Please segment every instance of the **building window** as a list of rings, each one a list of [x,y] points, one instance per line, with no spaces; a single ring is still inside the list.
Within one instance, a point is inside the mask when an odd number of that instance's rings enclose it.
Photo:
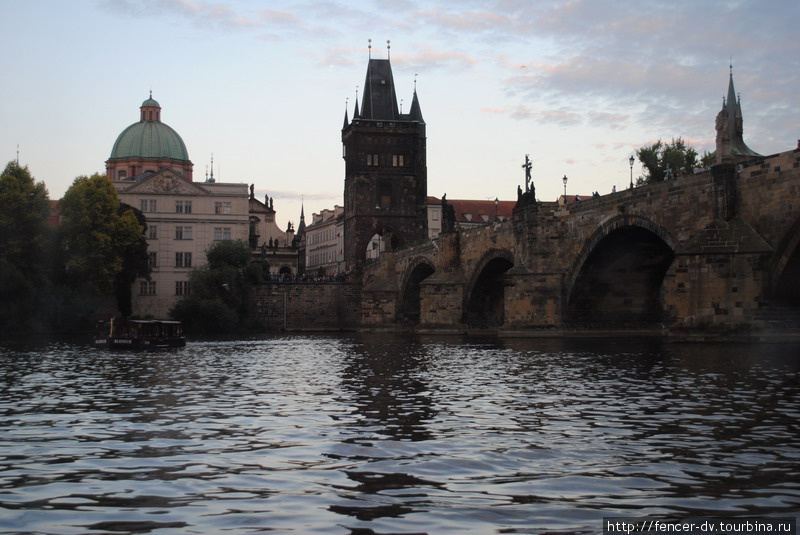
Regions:
[[[231,202],[215,202],[214,204],[215,210],[215,214],[219,215],[222,214],[231,214]]]
[[[148,212],[157,212],[157,200],[153,199],[140,199],[140,210],[145,213]]]
[[[176,281],[175,292],[175,296],[182,296],[190,294],[190,283],[187,281]]]
[[[117,173],[117,178],[119,179],[123,179],[127,178],[127,171],[123,170],[119,170]]]
[[[231,229],[228,227],[214,227],[214,240],[231,240]]]
[[[402,155],[392,155],[392,166],[395,167],[403,167],[404,165],[404,156]]]
[[[157,253],[155,252],[148,252],[148,267],[152,269],[158,267],[157,264]]]
[[[175,240],[192,240],[192,226],[175,226]]]
[[[157,295],[156,292],[156,281],[149,281],[143,280],[145,281],[140,281],[140,296],[153,296]]]
[[[175,255],[176,260],[175,261],[175,267],[181,267],[186,268],[191,267],[192,263],[192,252],[176,252]]]
[[[378,166],[379,164],[379,159],[378,154],[368,154],[367,157],[367,166]]]
[[[176,213],[184,213],[188,214],[192,213],[192,200],[176,200]]]
[[[157,226],[153,225],[148,225],[148,233],[147,238],[149,239],[153,239],[153,240],[157,239]]]

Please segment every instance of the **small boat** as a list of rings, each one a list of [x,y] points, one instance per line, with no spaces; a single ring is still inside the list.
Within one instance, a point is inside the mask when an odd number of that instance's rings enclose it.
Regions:
[[[120,320],[113,318],[109,321],[99,321],[97,325],[97,333],[95,337],[95,346],[113,349],[165,349],[181,347],[186,345],[181,322],[164,320]]]

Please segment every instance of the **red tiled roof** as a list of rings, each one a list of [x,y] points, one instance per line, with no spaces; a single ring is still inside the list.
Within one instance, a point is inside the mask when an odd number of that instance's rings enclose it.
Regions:
[[[510,219],[512,215],[512,211],[517,201],[498,201],[496,206],[494,200],[477,200],[447,199],[447,203],[453,205],[457,222],[462,223],[479,223],[487,221],[481,216],[487,216],[488,221],[491,221],[498,217],[505,219]],[[428,196],[427,199],[428,204],[440,204],[441,200],[432,196]],[[471,216],[471,219],[466,216]]]

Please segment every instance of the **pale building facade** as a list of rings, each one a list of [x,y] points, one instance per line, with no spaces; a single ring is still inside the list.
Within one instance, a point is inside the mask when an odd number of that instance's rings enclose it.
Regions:
[[[312,222],[305,229],[305,246],[306,260],[305,269],[307,274],[313,276],[320,274],[332,276],[342,272],[344,259],[343,249],[344,245],[343,227],[344,217],[344,208],[336,205],[333,210],[325,209],[318,213],[312,214]]]
[[[231,183],[194,183],[187,180],[176,170],[164,169],[140,179],[113,180],[121,202],[142,210],[147,220],[147,235],[149,262],[152,268],[151,281],[142,279],[135,281],[132,291],[134,316],[165,318],[177,300],[191,292],[189,276],[193,268],[204,265],[208,249],[217,240],[248,240],[250,230],[247,185]]]

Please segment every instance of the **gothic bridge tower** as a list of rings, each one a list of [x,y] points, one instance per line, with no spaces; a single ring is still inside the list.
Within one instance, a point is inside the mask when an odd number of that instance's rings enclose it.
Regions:
[[[390,60],[370,58],[360,108],[356,101],[353,119],[349,122],[346,110],[342,132],[343,156],[345,163],[344,212],[344,261],[348,270],[359,272],[366,260],[367,248],[375,234],[380,235],[387,251],[424,241],[427,237],[426,199],[427,195],[426,138],[425,126],[415,88],[409,113],[399,113]]]

